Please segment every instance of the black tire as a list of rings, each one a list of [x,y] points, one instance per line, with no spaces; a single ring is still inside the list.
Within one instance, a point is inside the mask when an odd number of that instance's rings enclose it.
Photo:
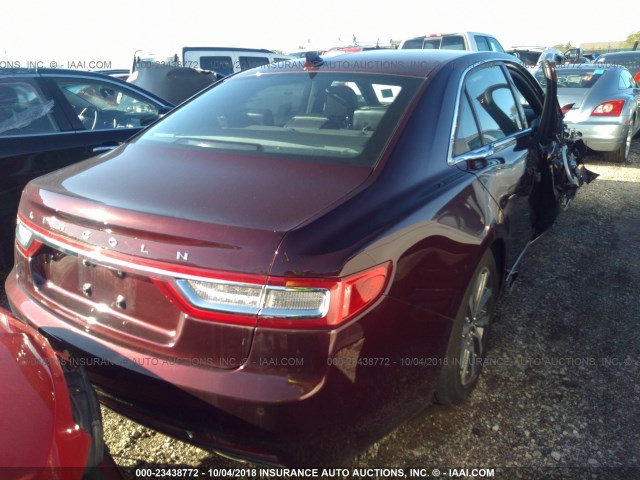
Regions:
[[[498,293],[499,283],[495,260],[489,249],[481,259],[467,288],[452,329],[449,340],[444,364],[441,369],[439,382],[435,396],[436,400],[443,405],[454,405],[463,402],[470,394],[477,383],[485,356],[489,331],[495,314],[495,306]]]
[[[633,135],[632,128],[630,125],[628,132],[625,142],[619,149],[613,152],[608,152],[606,155],[606,159],[611,162],[620,164],[626,162],[629,156],[630,148]]]

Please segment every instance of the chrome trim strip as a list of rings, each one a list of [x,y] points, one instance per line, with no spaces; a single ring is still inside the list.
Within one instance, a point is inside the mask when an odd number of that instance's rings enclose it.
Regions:
[[[466,160],[462,157],[467,153],[454,157],[452,156],[455,139],[455,129],[458,116],[462,90],[466,77],[470,70],[474,69],[481,65],[488,63],[500,61],[506,62],[502,59],[489,59],[475,63],[464,70],[462,74],[461,80],[458,86],[458,91],[456,96],[453,120],[451,130],[447,155],[447,164],[450,166],[454,166],[458,163]],[[533,130],[529,127],[504,138],[480,148],[484,148],[490,146],[498,147],[505,143],[526,133],[529,133]]]
[[[102,248],[96,247],[98,249],[91,251],[84,250],[67,244],[55,239],[51,238],[33,230],[28,225],[22,224],[33,233],[34,238],[43,243],[56,248],[66,254],[88,259],[93,261],[102,266],[107,268],[124,269],[139,272],[151,273],[161,277],[178,278],[215,283],[254,286],[258,284],[248,284],[239,282],[227,281],[202,276],[185,274],[166,269],[148,266],[129,261],[106,256],[101,253]]]
[[[304,318],[311,319],[322,318],[327,315],[330,303],[330,291],[322,288],[316,288],[272,286],[232,281],[193,275],[188,275],[159,268],[136,264],[136,263],[105,256],[99,250],[87,251],[66,244],[58,240],[51,238],[33,230],[27,225],[21,222],[19,223],[32,233],[34,238],[42,243],[55,248],[66,254],[94,261],[99,266],[111,269],[123,269],[135,272],[144,272],[174,279],[180,290],[191,304],[206,310],[238,314],[257,315],[261,318]],[[232,306],[208,302],[199,297],[188,284],[187,280],[191,280],[223,285],[244,286],[262,289],[258,307]],[[310,291],[325,292],[325,297],[321,306],[316,310],[298,310],[263,308],[268,290]]]

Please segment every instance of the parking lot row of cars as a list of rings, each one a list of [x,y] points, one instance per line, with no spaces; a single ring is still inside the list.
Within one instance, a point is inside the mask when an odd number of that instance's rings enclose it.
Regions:
[[[2,180],[4,267],[14,266],[5,286],[13,313],[21,322],[40,331],[65,358],[81,360],[104,403],[152,428],[232,456],[265,464],[326,465],[354,454],[437,398],[444,405],[462,402],[478,380],[497,299],[516,274],[519,260],[531,241],[545,232],[591,174],[581,166],[582,141],[565,128],[559,102],[564,89],[601,88],[604,93],[625,88],[636,103],[637,85],[626,69],[602,65],[558,70],[545,63],[538,82],[514,57],[501,52],[379,50],[348,54],[351,61],[332,64],[313,54],[277,71],[267,65],[228,76],[179,106],[130,83],[96,73],[51,70],[0,72],[0,160],[6,173]],[[597,117],[623,117],[627,100],[615,97],[597,105]],[[0,319],[12,338],[27,339],[27,329],[3,312]],[[637,102],[631,120],[618,128],[629,142],[638,129]],[[82,454],[75,464],[96,466],[97,462]],[[409,359],[441,359],[427,368]]]

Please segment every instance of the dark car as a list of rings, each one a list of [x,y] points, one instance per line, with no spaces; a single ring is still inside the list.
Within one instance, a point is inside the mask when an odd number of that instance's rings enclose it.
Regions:
[[[620,65],[625,67],[630,71],[636,82],[640,83],[640,51],[626,51],[624,52],[618,52],[602,54],[593,62],[596,64],[603,64],[601,63]]]
[[[54,351],[45,338],[0,308],[0,393],[2,400],[0,411],[0,464],[2,468],[2,478],[38,480],[76,480],[122,479],[119,471],[105,448],[99,404],[95,393],[82,369],[74,369],[60,364]]]
[[[0,166],[2,173],[0,177],[0,266],[10,267],[11,262],[16,212],[22,189],[33,178],[109,150],[129,138],[173,107],[170,103],[141,89],[115,78],[96,73],[57,69],[0,69]]]
[[[85,359],[103,403],[158,430],[225,454],[266,464],[327,465],[354,454],[424,408],[435,397],[444,405],[462,402],[477,383],[498,293],[514,278],[519,258],[531,241],[552,225],[561,204],[572,197],[586,172],[576,169],[575,144],[563,145],[563,127],[552,81],[547,93],[514,57],[500,52],[376,51],[268,65],[229,77],[179,107],[156,124],[108,154],[34,180],[26,188],[20,204],[15,266],[5,286],[15,315],[46,332],[75,357]]]

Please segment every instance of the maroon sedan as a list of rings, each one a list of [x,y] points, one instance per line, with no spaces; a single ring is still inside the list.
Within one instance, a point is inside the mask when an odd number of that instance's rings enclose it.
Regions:
[[[353,455],[429,404],[434,396],[445,405],[464,401],[477,382],[498,294],[514,278],[518,261],[531,240],[545,231],[582,182],[572,145],[566,145],[554,90],[546,98],[537,82],[512,56],[490,52],[373,51],[325,59],[317,57],[250,70],[219,82],[116,150],[30,182],[20,203],[15,266],[5,286],[14,312],[27,323],[39,327],[86,367],[105,404],[155,429],[226,454],[266,464],[327,465]]]

